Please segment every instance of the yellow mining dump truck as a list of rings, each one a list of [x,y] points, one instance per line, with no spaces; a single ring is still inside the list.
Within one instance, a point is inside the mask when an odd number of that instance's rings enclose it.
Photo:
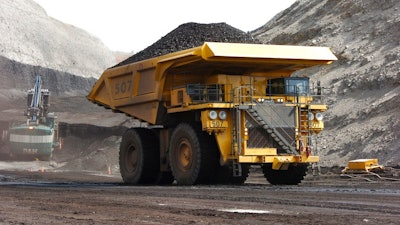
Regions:
[[[319,100],[321,95],[312,96],[308,77],[290,77],[294,71],[315,65],[328,64],[337,59],[327,47],[288,46],[206,42],[201,46],[113,68],[107,69],[98,80],[87,97],[90,101],[147,123],[147,127],[137,127],[129,129],[123,135],[119,153],[120,171],[124,182],[132,184],[167,184],[175,181],[180,185],[205,184],[203,183],[242,184],[248,176],[250,165],[261,165],[265,177],[271,184],[299,184],[305,175],[309,164],[319,162],[319,157],[314,155],[310,146],[311,136],[318,133],[324,128],[322,114],[328,107]]]

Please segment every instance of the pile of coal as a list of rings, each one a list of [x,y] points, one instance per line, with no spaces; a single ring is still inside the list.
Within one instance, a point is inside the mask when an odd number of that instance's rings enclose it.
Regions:
[[[159,56],[178,51],[200,46],[205,42],[215,42],[238,43],[261,43],[260,41],[254,38],[248,33],[244,32],[225,23],[214,23],[208,24],[190,23],[186,23],[181,25],[172,31],[150,46],[116,65],[113,67],[124,65],[143,60]]]

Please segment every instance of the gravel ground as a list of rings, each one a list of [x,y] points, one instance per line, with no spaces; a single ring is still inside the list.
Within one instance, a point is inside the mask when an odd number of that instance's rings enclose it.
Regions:
[[[185,187],[173,185],[169,186],[127,186],[122,184],[118,173],[108,174],[97,171],[74,172],[62,171],[55,171],[48,167],[42,171],[40,162],[32,162],[28,170],[20,170],[3,169],[6,163],[0,162],[1,167],[0,174],[0,224],[394,224],[398,224],[400,217],[400,198],[399,181],[390,181],[378,179],[370,180],[351,178],[344,179],[336,174],[321,176],[308,176],[302,184],[297,186],[273,186],[265,182],[259,174],[253,174],[243,186],[193,186]]]

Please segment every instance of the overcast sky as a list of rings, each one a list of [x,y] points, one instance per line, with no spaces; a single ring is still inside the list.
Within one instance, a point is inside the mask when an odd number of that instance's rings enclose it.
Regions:
[[[293,4],[296,0],[206,0],[196,1],[174,0],[146,0],[142,1],[136,0],[34,0],[42,6],[50,16],[56,19],[83,29],[96,36],[102,40],[104,44],[112,50],[128,52],[138,52],[149,46],[183,23],[191,22],[202,23],[213,23],[224,22],[245,32],[254,30],[262,26],[278,13]]]

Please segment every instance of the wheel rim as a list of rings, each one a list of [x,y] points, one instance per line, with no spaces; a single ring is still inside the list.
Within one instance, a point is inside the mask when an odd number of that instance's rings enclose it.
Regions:
[[[128,154],[126,158],[125,156],[126,161],[125,166],[126,164],[126,170],[131,173],[135,171],[137,167],[139,155],[139,151],[136,150],[134,146],[130,145],[128,149]]]
[[[192,148],[189,141],[186,139],[182,139],[177,149],[177,158],[178,166],[181,171],[186,171],[190,170],[192,163]]]

